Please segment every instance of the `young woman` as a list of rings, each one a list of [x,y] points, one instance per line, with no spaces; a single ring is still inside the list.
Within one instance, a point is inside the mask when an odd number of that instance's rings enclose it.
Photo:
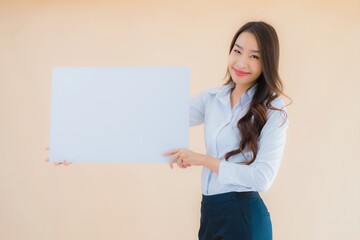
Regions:
[[[283,92],[282,83],[278,74],[279,56],[279,44],[276,32],[272,26],[264,22],[248,22],[237,31],[231,43],[226,76],[226,82],[223,86],[204,91],[192,98],[190,106],[190,126],[204,124],[206,151],[205,155],[181,148],[168,151],[163,155],[172,155],[169,164],[172,169],[174,161],[181,168],[186,168],[192,166],[203,166],[202,173],[202,195],[200,227],[198,234],[199,240],[251,240],[267,240],[272,239],[272,226],[270,214],[259,193],[268,190],[276,177],[283,155],[286,139],[288,124],[284,101],[279,96],[286,96]]]
[[[206,155],[201,154],[182,148],[170,150],[162,155],[173,155],[168,163],[172,169],[174,161],[181,168],[186,168],[192,166],[203,166],[202,175],[202,198],[200,228],[198,234],[200,240],[272,240],[272,226],[270,214],[259,193],[268,190],[276,177],[283,155],[286,139],[288,124],[284,101],[279,96],[285,96],[280,78],[278,74],[279,56],[279,44],[276,32],[272,26],[263,22],[248,22],[237,31],[231,42],[226,75],[226,81],[223,86],[204,91],[192,98],[190,106],[190,126],[204,124],[206,149]],[[70,165],[65,160],[54,165]]]

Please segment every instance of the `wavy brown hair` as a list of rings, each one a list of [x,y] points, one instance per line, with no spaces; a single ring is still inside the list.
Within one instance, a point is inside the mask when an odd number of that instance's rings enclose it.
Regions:
[[[283,93],[283,85],[278,73],[279,61],[279,43],[277,34],[274,28],[270,25],[261,21],[255,22],[248,22],[237,31],[232,40],[229,53],[230,54],[239,35],[244,32],[248,32],[254,34],[258,44],[260,53],[262,72],[254,84],[258,84],[250,104],[247,113],[238,121],[237,126],[240,132],[241,138],[240,145],[238,149],[229,152],[224,156],[227,161],[231,156],[242,153],[246,160],[243,164],[249,165],[255,161],[258,150],[258,141],[261,131],[267,120],[267,110],[270,109],[283,112],[285,124],[287,113],[282,109],[277,108],[271,105],[272,101],[281,95],[286,97],[291,100],[288,96]],[[225,77],[226,83],[223,85],[231,84],[233,81],[228,68]],[[252,157],[250,160],[245,158],[244,151],[247,147],[252,153]]]

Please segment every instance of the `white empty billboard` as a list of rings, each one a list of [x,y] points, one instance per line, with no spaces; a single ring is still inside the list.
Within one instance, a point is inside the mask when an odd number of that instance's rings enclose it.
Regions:
[[[59,67],[53,68],[52,77],[50,129],[49,161],[54,162],[66,160],[70,162],[146,162],[151,163],[168,161],[169,157],[163,157],[161,153],[177,147],[188,148],[189,114],[189,77],[190,71],[189,67]]]

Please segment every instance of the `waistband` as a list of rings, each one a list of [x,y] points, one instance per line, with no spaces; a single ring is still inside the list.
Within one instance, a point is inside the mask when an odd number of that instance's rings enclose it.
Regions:
[[[259,193],[256,191],[250,191],[246,192],[229,192],[220,194],[212,195],[206,196],[208,195],[202,195],[202,204],[209,204],[222,202],[227,201],[244,199],[259,198],[261,198]]]

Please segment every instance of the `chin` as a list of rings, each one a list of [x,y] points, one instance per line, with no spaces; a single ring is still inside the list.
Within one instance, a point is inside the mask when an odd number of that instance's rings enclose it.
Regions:
[[[232,78],[233,82],[237,85],[241,86],[241,85],[245,87],[249,87],[253,85],[251,84],[254,84],[254,81],[249,81],[249,80]]]

